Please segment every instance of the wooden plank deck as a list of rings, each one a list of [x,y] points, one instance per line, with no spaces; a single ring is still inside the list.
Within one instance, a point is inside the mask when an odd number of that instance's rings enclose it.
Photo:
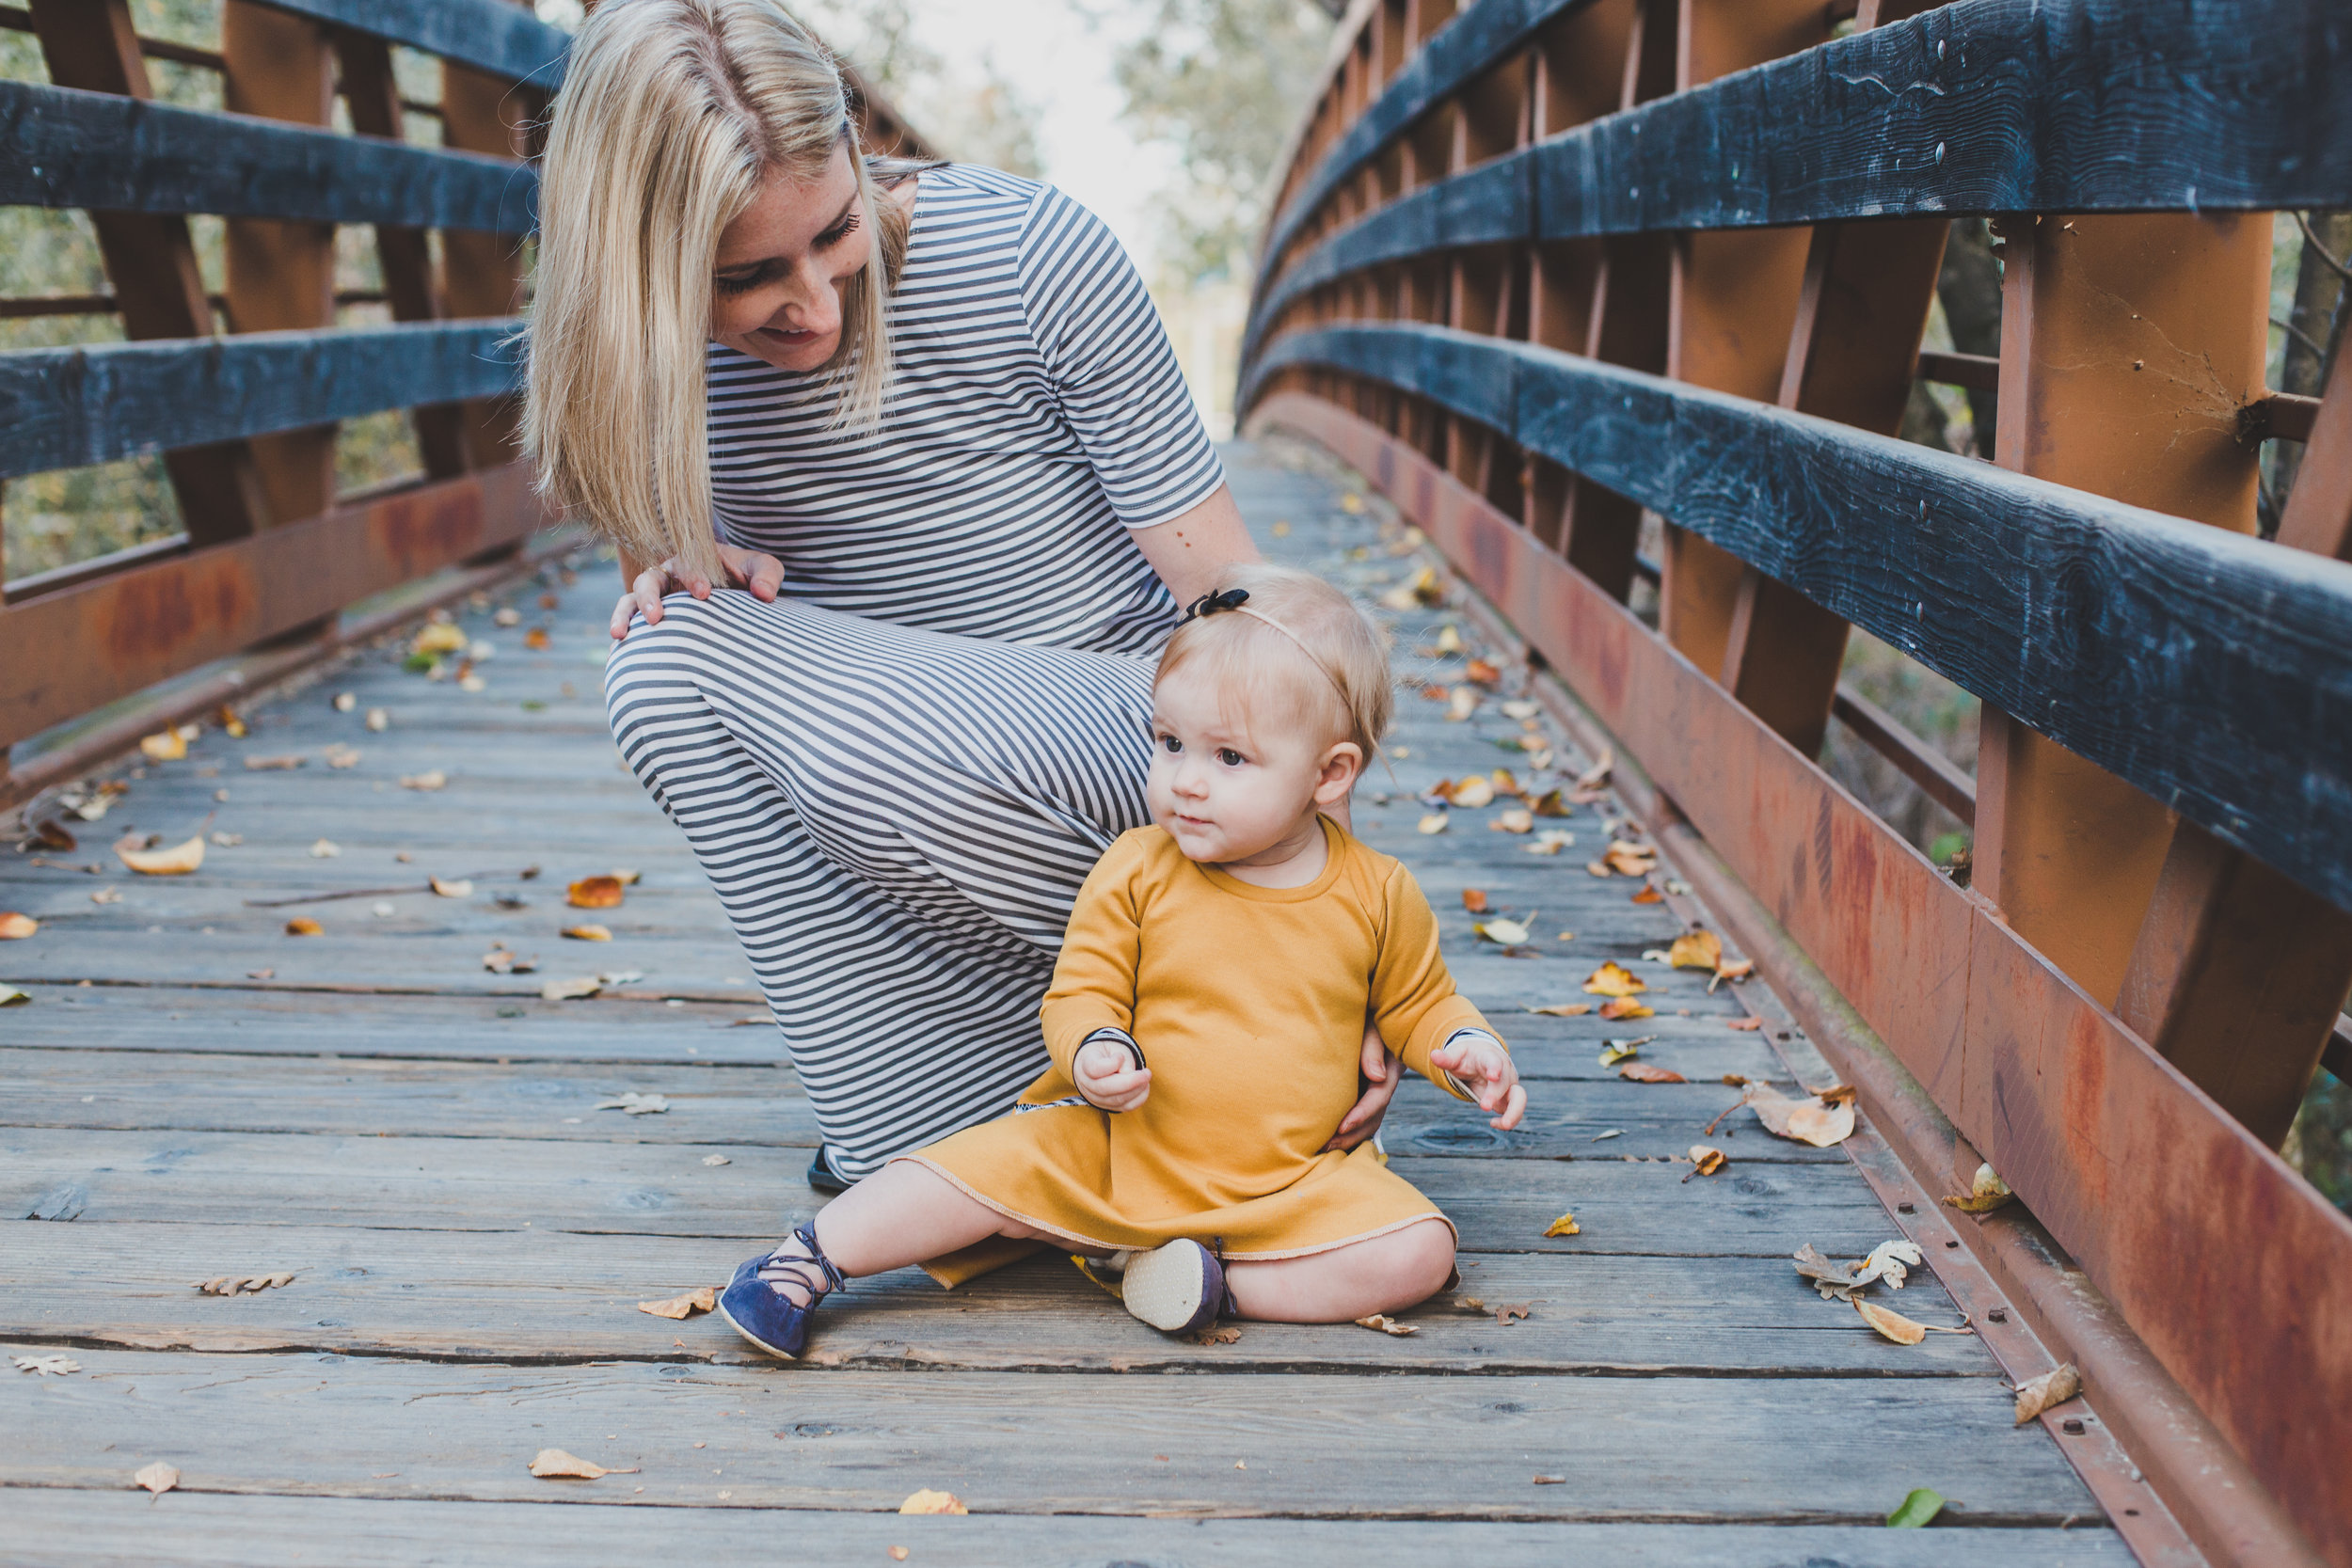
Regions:
[[[1896,1347],[1802,1284],[1786,1259],[1803,1242],[1850,1257],[1899,1233],[1850,1156],[1770,1140],[1743,1111],[1717,1133],[1731,1166],[1692,1181],[1677,1159],[1736,1095],[1721,1075],[1823,1083],[1829,1075],[1759,983],[1720,990],[1641,958],[1681,928],[1677,907],[1630,905],[1629,882],[1586,874],[1610,809],[1579,809],[1574,849],[1544,860],[1471,811],[1427,837],[1406,788],[1521,760],[1494,744],[1520,731],[1492,702],[1466,724],[1407,692],[1395,741],[1397,785],[1375,777],[1359,812],[1364,837],[1411,863],[1439,909],[1457,974],[1511,1037],[1532,1089],[1527,1126],[1509,1135],[1416,1082],[1388,1124],[1392,1157],[1461,1223],[1467,1293],[1531,1307],[1507,1327],[1443,1299],[1409,1315],[1416,1336],[1245,1323],[1236,1343],[1198,1347],[1152,1334],[1056,1259],[1035,1259],[947,1295],[912,1271],[860,1284],[799,1367],[754,1358],[717,1319],[666,1323],[633,1304],[715,1280],[816,1202],[800,1177],[816,1132],[733,942],[683,843],[617,764],[597,701],[610,569],[583,563],[580,581],[517,588],[522,626],[460,618],[498,650],[474,694],[403,673],[380,652],[252,712],[243,742],[209,731],[185,760],[146,768],[77,851],[0,858],[0,905],[40,917],[38,937],[0,947],[0,974],[34,998],[0,1013],[0,1196],[13,1219],[0,1274],[0,1344],[79,1361],[65,1378],[0,1372],[0,1468],[13,1555],[51,1562],[564,1562],[737,1551],[795,1559],[945,1561],[1339,1562],[1400,1553],[1487,1564],[2122,1564],[2132,1559],[2048,1433],[2014,1426],[1996,1364],[1972,1336]],[[1296,453],[1243,446],[1229,454],[1242,504],[1269,550],[1375,594],[1416,565]],[[1628,1024],[1532,1015],[1613,957],[1648,979],[1659,1016]],[[188,879],[131,879],[103,847],[128,827],[181,840],[199,830],[235,836]],[[561,940],[564,880],[623,865],[643,872],[603,945]],[[1534,922],[1537,957],[1513,959],[1471,935],[1463,887]],[[1689,1085],[1629,1085],[1597,1065],[1599,1041],[1636,1034]],[[265,910],[245,901],[414,883],[470,875],[469,897],[407,893]],[[548,1445],[636,1471],[590,1482],[533,1481],[526,1462]],[[1878,1521],[1916,1485],[1949,1497],[1948,1529],[1888,1531]],[[1459,665],[1415,655],[1451,613],[1398,616],[1404,673],[1442,680]],[[233,1300],[198,1294],[193,1278],[299,1269],[291,1287]],[[973,1517],[903,1520],[889,1511],[925,1485],[959,1493]],[[543,1002],[541,980],[634,971],[595,1001]],[[1931,1323],[1961,1314],[1926,1270],[1898,1305]],[[182,1470],[181,1489],[151,1504],[128,1477],[157,1458]],[[595,1103],[627,1089],[667,1095],[667,1113],[629,1118]],[[482,968],[494,941],[540,960],[528,977]],[[245,757],[296,754],[300,769],[247,772]],[[281,935],[291,913],[319,919],[323,937]],[[1540,1234],[1573,1209],[1581,1235]]]

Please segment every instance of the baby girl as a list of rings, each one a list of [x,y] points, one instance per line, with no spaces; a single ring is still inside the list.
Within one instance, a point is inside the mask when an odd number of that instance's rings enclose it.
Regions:
[[[1343,1322],[1410,1307],[1447,1287],[1455,1255],[1453,1223],[1366,1144],[1345,1153],[1324,1146],[1359,1092],[1358,1066],[1367,1017],[1411,1068],[1486,1111],[1499,1130],[1518,1125],[1526,1099],[1505,1047],[1448,975],[1431,907],[1404,867],[1358,842],[1336,818],[1389,723],[1392,692],[1383,633],[1332,586],[1297,571],[1257,565],[1231,570],[1226,588],[1195,603],[1167,646],[1156,678],[1148,800],[1156,824],[1119,837],[1079,892],[1041,1019],[1053,1065],[1009,1115],[897,1159],[837,1198],[770,1254],[740,1266],[719,1308],[744,1338],[773,1355],[797,1356],[815,1308],[848,1279],[933,1259],[995,1237],[1037,1239],[1082,1256],[1125,1255],[1123,1299],[1131,1313],[1161,1330],[1193,1332],[1223,1315],[1285,1322]]]

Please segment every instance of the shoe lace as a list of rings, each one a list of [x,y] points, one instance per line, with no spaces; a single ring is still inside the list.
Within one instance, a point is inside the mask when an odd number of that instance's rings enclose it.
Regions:
[[[806,1307],[822,1295],[846,1287],[846,1275],[823,1253],[811,1222],[802,1225],[762,1262],[756,1277],[790,1302],[795,1288],[805,1297],[792,1304]],[[788,1254],[786,1249],[797,1244],[804,1250],[798,1254]]]

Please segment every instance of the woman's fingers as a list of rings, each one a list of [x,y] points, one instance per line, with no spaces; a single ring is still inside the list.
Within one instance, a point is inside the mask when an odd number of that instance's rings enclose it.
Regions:
[[[730,582],[747,589],[761,602],[772,601],[780,590],[784,576],[784,569],[780,562],[771,555],[732,546],[721,546],[720,555]]]
[[[1385,1082],[1390,1076],[1387,1067],[1391,1055],[1376,1028],[1368,1028],[1361,1047],[1361,1069],[1363,1076],[1375,1083]]]
[[[1384,1053],[1379,1065],[1386,1076],[1373,1082],[1365,1093],[1344,1117],[1333,1136],[1324,1147],[1327,1149],[1346,1149],[1354,1148],[1376,1132],[1383,1117],[1402,1081],[1395,1059]]]
[[[649,626],[660,624],[662,617],[661,598],[669,583],[669,562],[661,566],[649,568],[640,574],[632,587],[637,612],[643,615]]]
[[[632,592],[620,596],[612,612],[610,625],[610,634],[614,641],[624,640],[629,623],[638,610],[637,601]]]

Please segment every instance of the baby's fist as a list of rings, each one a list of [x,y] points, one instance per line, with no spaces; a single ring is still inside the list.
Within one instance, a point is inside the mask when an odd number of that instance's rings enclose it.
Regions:
[[[1073,1058],[1073,1079],[1082,1098],[1099,1108],[1115,1113],[1133,1110],[1144,1103],[1150,1094],[1151,1073],[1142,1064],[1139,1050],[1124,1037],[1104,1033],[1083,1043]]]
[[[1485,1110],[1493,1114],[1489,1125],[1506,1132],[1518,1126],[1525,1110],[1526,1095],[1509,1053],[1496,1038],[1483,1031],[1463,1031],[1431,1054],[1431,1065],[1448,1073]]]

